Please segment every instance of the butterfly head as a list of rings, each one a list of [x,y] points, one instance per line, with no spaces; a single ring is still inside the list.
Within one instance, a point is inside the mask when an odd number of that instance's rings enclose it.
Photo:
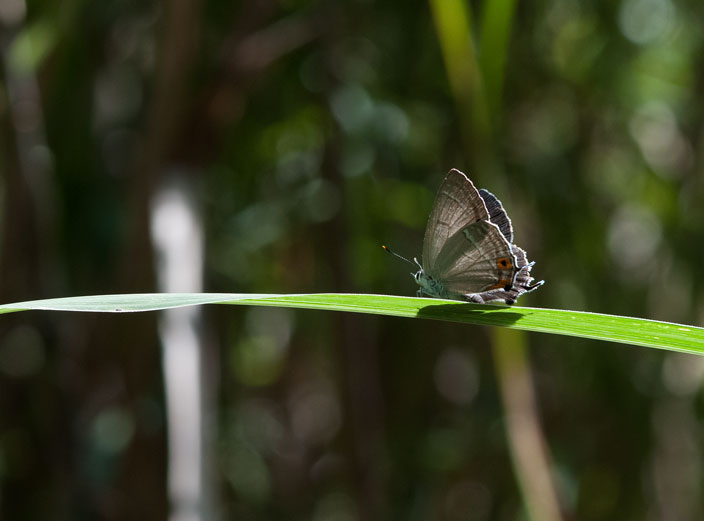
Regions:
[[[430,275],[426,273],[419,261],[415,257],[414,260],[419,269],[418,271],[412,274],[413,278],[420,287],[418,291],[418,296],[422,296],[424,294],[438,298],[447,298],[447,292],[441,283]]]
[[[435,279],[430,274],[426,273],[418,259],[414,257],[414,262],[418,268],[417,272],[411,274],[415,281],[420,287],[417,293],[418,297],[424,294],[438,298],[447,298],[448,296],[447,292],[441,283]],[[410,260],[396,253],[386,246],[382,245],[383,248],[389,253],[407,262],[412,264]]]

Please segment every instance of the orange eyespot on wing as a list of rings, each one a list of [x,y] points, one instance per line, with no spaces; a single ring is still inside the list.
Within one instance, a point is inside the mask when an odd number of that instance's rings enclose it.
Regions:
[[[499,269],[511,269],[513,268],[513,264],[511,260],[511,259],[504,257],[499,257],[496,262]]]

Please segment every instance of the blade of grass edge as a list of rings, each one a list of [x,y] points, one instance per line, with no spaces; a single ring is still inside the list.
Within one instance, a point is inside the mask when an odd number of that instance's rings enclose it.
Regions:
[[[704,328],[693,326],[636,318],[577,311],[492,305],[481,305],[436,299],[368,294],[247,294],[201,293],[195,294],[134,294],[85,296],[40,300],[0,305],[0,313],[30,310],[100,312],[126,312],[149,311],[194,305],[217,304],[251,305],[341,311],[411,318],[422,318],[479,325],[500,326],[522,330],[588,338],[696,354],[704,354]]]

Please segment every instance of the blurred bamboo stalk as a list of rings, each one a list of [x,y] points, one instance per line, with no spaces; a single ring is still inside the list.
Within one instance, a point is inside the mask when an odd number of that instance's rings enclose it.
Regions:
[[[693,357],[677,353],[668,353],[663,361],[662,370],[663,390],[653,404],[652,410],[653,444],[649,468],[652,481],[654,501],[656,506],[653,518],[670,520],[683,519],[703,519],[703,508],[700,500],[702,472],[701,426],[697,411],[702,379],[704,375],[704,360],[699,357]]]
[[[0,295],[4,301],[44,294],[55,287],[55,212],[53,194],[54,172],[45,132],[45,119],[38,79],[39,62],[17,52],[17,42],[26,22],[27,8],[24,0],[9,2],[0,0]],[[51,480],[59,480],[67,486],[53,488],[51,497],[47,496],[44,501],[49,509],[54,509],[69,497],[73,477],[62,464],[66,449],[65,434],[61,425],[54,425],[51,435],[41,439],[52,446],[42,448],[51,452],[51,460],[37,459],[36,463],[23,469],[24,475],[33,480],[37,489],[46,490]],[[0,376],[3,404],[0,419],[2,436],[13,430],[24,433],[18,426],[25,424],[31,416],[24,411],[33,409],[26,405],[26,393],[3,372]],[[32,333],[37,340],[36,345],[41,353],[48,339],[59,335],[54,321],[27,320],[23,322],[11,319],[3,321],[0,327],[0,338],[3,342],[21,328]],[[7,445],[4,437],[0,443],[3,463],[0,481],[0,512],[10,512],[16,509],[21,494],[8,494]],[[15,399],[24,405],[20,408],[8,407]],[[61,403],[63,396],[57,393],[54,403]]]
[[[55,226],[55,209],[52,196],[54,177],[50,152],[46,138],[43,109],[37,75],[40,58],[24,56],[17,52],[17,39],[26,21],[26,6],[23,0],[3,6],[0,10],[0,87],[2,93],[0,100],[0,131],[3,187],[2,214],[2,256],[0,260],[0,290],[5,300],[39,294],[54,284],[53,269]]]
[[[200,217],[192,200],[193,185],[185,181],[181,184],[162,185],[174,172],[174,146],[184,119],[189,80],[194,67],[200,24],[201,1],[197,0],[171,0],[165,3],[159,37],[157,66],[154,72],[144,138],[134,166],[130,189],[131,219],[123,270],[124,284],[128,287],[148,288],[153,284],[152,277],[156,272],[159,291],[202,291],[203,240]],[[197,521],[207,518],[213,509],[214,487],[210,475],[209,452],[205,450],[203,433],[207,394],[201,372],[203,345],[202,334],[198,326],[200,316],[197,310],[187,310],[183,313],[165,312],[160,318],[159,330],[162,347],[162,365],[166,398],[169,447],[167,469],[169,519],[173,521]],[[195,177],[197,169],[178,172]]]
[[[562,517],[556,491],[551,477],[550,458],[538,418],[538,412],[530,364],[527,354],[526,337],[525,333],[507,328],[492,328],[493,351],[497,378],[500,385],[506,420],[506,429],[514,467],[529,519],[536,521],[561,521]]]
[[[277,23],[269,23],[276,2],[244,3],[235,21],[230,35],[223,43],[219,73],[214,76],[194,107],[187,103],[188,81],[196,58],[201,4],[200,0],[170,0],[165,6],[159,49],[161,58],[154,75],[144,141],[136,162],[131,194],[133,220],[126,264],[127,280],[147,285],[151,263],[143,262],[133,268],[130,262],[135,252],[151,254],[151,245],[144,242],[149,204],[157,204],[166,194],[159,191],[163,180],[177,170],[187,185],[176,187],[181,195],[172,193],[172,207],[179,207],[195,220],[193,236],[174,248],[184,247],[188,240],[191,246],[169,255],[170,262],[180,264],[192,286],[168,284],[163,280],[167,266],[156,264],[160,291],[202,291],[202,239],[198,213],[185,199],[196,184],[192,180],[203,175],[203,170],[217,152],[222,127],[233,124],[240,115],[238,108],[246,96],[249,81],[279,59],[330,29],[330,20],[316,17],[292,17]],[[213,377],[202,377],[213,372],[202,335],[196,325],[200,319],[198,313],[164,313],[160,326],[163,348],[163,366],[168,408],[170,520],[175,521],[193,521],[212,518],[217,508],[217,492],[213,479],[213,456],[204,442],[210,437],[209,426],[215,423],[213,401],[217,384]],[[154,244],[167,239],[165,231],[159,238],[153,234]],[[166,246],[162,244],[158,252],[165,261]],[[198,260],[188,256],[196,253],[201,256]],[[156,215],[152,215],[152,224],[156,223]]]
[[[472,19],[469,5],[461,0],[430,0],[431,7],[452,93],[458,108],[460,123],[465,134],[466,153],[471,154],[473,162],[493,172],[501,172],[500,162],[492,155],[493,120],[500,114],[505,63],[511,26],[516,0],[495,0],[485,2],[481,34],[481,58],[478,59],[472,31]],[[550,474],[549,456],[538,419],[529,361],[526,355],[525,333],[503,328],[494,328],[492,339],[496,364],[497,377],[501,388],[507,424],[507,435],[517,479],[529,517],[535,521],[558,521],[562,519],[556,493]]]
[[[484,85],[486,100],[491,118],[496,118],[501,112],[507,50],[511,32],[516,0],[493,0],[485,2],[481,25],[479,63]]]
[[[476,57],[475,46],[472,39],[471,18],[468,5],[462,0],[430,0],[430,4],[451,90],[458,107],[460,121],[468,144],[473,139],[490,138],[491,130],[482,77]]]

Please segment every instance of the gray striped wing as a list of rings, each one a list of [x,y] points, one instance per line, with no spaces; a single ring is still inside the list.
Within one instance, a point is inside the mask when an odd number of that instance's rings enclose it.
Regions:
[[[447,175],[439,189],[427,225],[424,239],[423,252],[423,263],[426,270],[430,273],[437,273],[441,267],[436,265],[443,249],[451,237],[464,228],[476,222],[489,220],[489,216],[483,200],[478,191],[470,180],[460,170],[452,169]],[[443,254],[443,264],[447,263]],[[441,271],[446,271],[443,266]]]
[[[489,215],[490,222],[491,222],[497,225],[508,242],[513,244],[513,234],[512,223],[501,203],[495,195],[485,189],[480,189],[479,194],[484,202]]]
[[[490,290],[510,287],[516,273],[516,258],[511,252],[511,247],[498,226],[482,219],[459,230],[445,242],[434,266],[426,269],[427,273],[442,284],[451,298],[457,298],[470,293],[478,293]]]

